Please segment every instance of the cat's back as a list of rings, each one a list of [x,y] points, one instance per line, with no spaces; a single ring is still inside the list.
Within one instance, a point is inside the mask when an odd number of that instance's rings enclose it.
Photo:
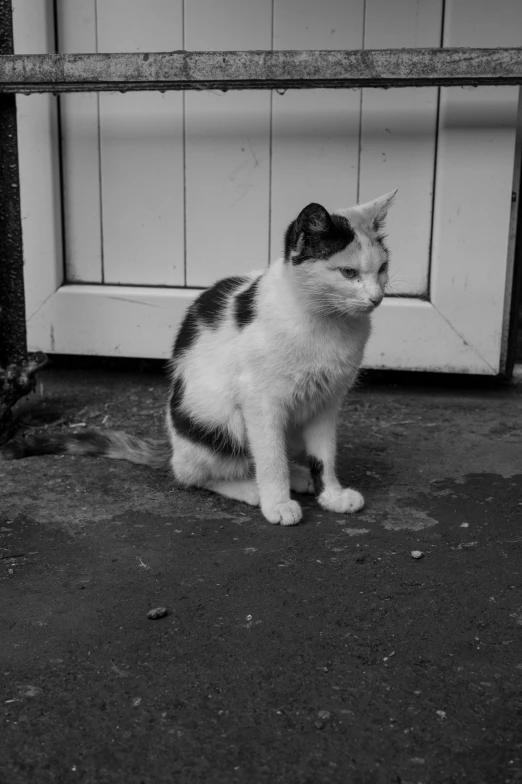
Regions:
[[[174,341],[172,356],[174,362],[180,361],[203,342],[214,344],[223,338],[223,332],[227,333],[227,337],[242,330],[254,317],[255,297],[262,272],[253,272],[239,276],[232,276],[221,279],[200,294],[188,309]]]

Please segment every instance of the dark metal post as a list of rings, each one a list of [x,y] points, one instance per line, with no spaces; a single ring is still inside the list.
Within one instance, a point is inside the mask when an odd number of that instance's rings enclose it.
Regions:
[[[18,157],[16,103],[16,96],[3,94],[0,98],[0,445],[7,439],[12,431],[13,423],[11,409],[15,402],[34,388],[34,372],[44,361],[43,355],[28,362],[27,349],[23,270],[23,252]],[[0,54],[13,54],[12,0],[0,0]]]

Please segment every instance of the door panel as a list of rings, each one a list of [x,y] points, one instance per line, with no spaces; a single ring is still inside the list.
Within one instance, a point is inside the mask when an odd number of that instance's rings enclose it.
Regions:
[[[390,294],[428,295],[431,236],[431,209],[432,205],[437,122],[438,88],[406,88],[397,90],[368,89],[362,90],[362,112],[359,201],[363,202],[398,188],[399,192],[393,208],[393,220],[389,220],[388,243],[391,250],[391,269]],[[442,0],[396,0],[392,3],[384,3],[380,0],[366,0],[364,49],[440,47],[442,27]]]
[[[442,88],[434,224],[432,299],[436,308],[485,360],[493,369],[497,368],[501,348],[506,281],[510,216],[513,189],[513,172],[519,88],[514,87],[483,87],[470,89]],[[490,5],[452,0],[446,4],[444,40],[445,46],[522,46],[522,4],[517,0],[501,0],[494,13]]]
[[[125,95],[100,94],[101,195],[102,199],[104,263],[104,282],[155,285],[184,285],[184,249],[183,234],[184,212],[183,179],[183,132],[182,93],[133,93]],[[98,50],[102,52],[135,51],[162,51],[182,48],[182,0],[112,0],[97,4]]]
[[[59,151],[59,126],[56,99],[47,94],[26,96],[18,94],[16,98],[18,134],[20,193],[23,241],[25,298],[29,346],[39,343],[52,346],[53,352],[52,323],[45,325],[46,335],[38,328],[35,334],[31,332],[31,319],[47,301],[53,301],[55,293],[63,283],[62,200]],[[14,45],[16,54],[51,53],[56,51],[55,25],[50,0],[34,0],[30,3],[20,0],[13,0]]]
[[[273,93],[272,137],[271,220],[271,258],[279,258],[282,253],[284,232],[287,226],[309,202],[320,202],[328,209],[347,207],[357,202],[360,116],[360,93],[352,90],[314,90],[290,90],[283,94]],[[295,0],[274,0],[274,49],[361,49],[363,38],[363,0],[352,0],[342,3],[337,0],[327,0],[319,4],[313,0],[305,0],[296,5]]]
[[[102,220],[101,205],[99,129],[99,96],[95,93],[79,93],[60,96],[60,99],[65,246],[67,250],[65,271],[68,282],[103,282]],[[61,51],[69,53],[83,52],[88,53],[97,53],[97,31],[95,2],[91,0],[68,0],[61,3],[58,18],[58,37]]]
[[[62,107],[65,235],[68,285],[62,286],[60,206],[41,192],[55,189],[58,145],[53,100],[49,95],[18,98],[20,162],[30,348],[55,352],[164,357],[187,304],[215,278],[267,265],[269,255],[280,256],[283,230],[304,205],[314,199],[333,209],[400,187],[388,221],[394,292],[377,312],[364,364],[372,367],[495,374],[504,368],[512,254],[507,245],[519,184],[513,173],[518,93],[517,88],[442,89],[438,126],[436,89],[364,90],[360,91],[292,91],[282,96],[263,92],[111,95],[67,97]],[[393,7],[381,0],[364,0],[331,0],[320,6],[308,0],[275,0],[273,4],[227,0],[226,7],[206,0],[135,0],[96,4],[87,0],[57,0],[62,50],[121,50],[271,48],[345,48],[438,45],[442,18],[441,3],[399,1]],[[522,44],[522,5],[516,0],[478,7],[470,0],[445,2],[444,42],[448,45],[509,46]],[[52,51],[53,2],[36,0],[30,10],[23,0],[15,0],[15,41],[19,51]]]
[[[269,155],[270,133],[270,96],[268,92],[248,91],[222,93],[188,91],[185,96],[186,150],[186,229],[187,285],[205,287],[220,277],[242,273],[266,266],[268,258]],[[185,47],[189,50],[226,50],[271,49],[272,4],[255,0],[190,0],[185,6]]]

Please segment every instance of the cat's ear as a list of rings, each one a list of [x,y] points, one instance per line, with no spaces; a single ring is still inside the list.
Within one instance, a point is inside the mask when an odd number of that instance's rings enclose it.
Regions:
[[[384,222],[386,218],[388,210],[392,203],[397,193],[397,188],[396,190],[388,193],[369,202],[358,205],[357,209],[367,218],[368,222],[372,224],[375,229],[378,230]]]
[[[312,248],[316,246],[326,239],[333,229],[333,223],[329,213],[321,204],[311,203],[304,208],[289,226],[285,235],[285,246],[284,250],[285,260],[293,260],[309,258],[313,256]]]
[[[298,233],[303,232],[306,236],[315,237],[327,234],[331,232],[333,225],[329,212],[321,205],[316,203],[309,203],[300,213],[296,220],[296,229]]]

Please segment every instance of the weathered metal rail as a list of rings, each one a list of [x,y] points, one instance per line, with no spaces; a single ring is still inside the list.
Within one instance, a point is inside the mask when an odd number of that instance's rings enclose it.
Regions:
[[[522,48],[486,49],[439,48],[423,49],[332,51],[241,51],[98,54],[11,55],[0,56],[0,93],[56,93],[93,91],[206,90],[345,88],[380,87],[492,85],[522,85]]]

